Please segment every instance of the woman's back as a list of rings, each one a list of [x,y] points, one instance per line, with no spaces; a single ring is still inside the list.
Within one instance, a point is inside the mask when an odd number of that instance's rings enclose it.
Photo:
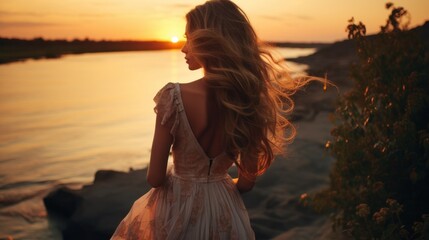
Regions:
[[[198,142],[208,157],[213,158],[224,152],[224,138],[223,119],[212,90],[208,87],[206,82],[203,79],[189,83],[180,85],[181,98],[182,98],[184,109],[192,131]]]
[[[210,181],[214,178],[220,177],[224,178],[234,161],[222,148],[222,138],[223,130],[218,128],[220,125],[216,119],[221,117],[210,117],[211,113],[211,109],[207,107],[210,100],[209,94],[201,88],[193,88],[193,86],[185,86],[183,91],[183,86],[178,83],[169,83],[161,89],[154,99],[157,104],[155,109],[160,119],[160,124],[159,128],[166,129],[166,134],[172,135],[172,147],[173,165],[172,172],[176,176],[187,179],[189,181]],[[149,167],[156,167],[161,165],[165,161],[160,161],[159,158],[151,155],[157,165],[153,164]],[[162,147],[162,141],[155,138],[153,148]],[[182,99],[183,95],[188,100],[186,108]],[[192,124],[188,118],[187,111],[193,118],[194,122]],[[205,123],[198,117],[202,115],[201,119],[206,119]],[[150,174],[151,168],[148,169]]]

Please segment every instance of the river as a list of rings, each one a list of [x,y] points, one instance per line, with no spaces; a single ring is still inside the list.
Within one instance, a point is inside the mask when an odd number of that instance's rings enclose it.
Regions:
[[[95,172],[100,169],[109,169],[126,171],[130,168],[143,168],[148,163],[155,119],[153,98],[157,91],[168,82],[179,82],[183,83],[198,79],[202,76],[202,71],[189,71],[180,50],[164,50],[158,51],[123,52],[70,55],[57,59],[32,60],[0,65],[0,240],[9,237],[16,239],[62,239],[59,230],[49,222],[42,200],[50,191],[65,185],[75,189],[92,181]],[[276,48],[279,56],[289,58],[312,54],[316,49]],[[291,70],[298,72],[305,71],[306,66],[288,63]]]

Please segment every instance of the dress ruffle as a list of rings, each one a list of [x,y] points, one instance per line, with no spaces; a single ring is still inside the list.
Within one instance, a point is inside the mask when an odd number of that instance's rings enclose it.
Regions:
[[[156,104],[154,111],[158,114],[162,114],[162,118],[161,123],[162,125],[171,124],[170,134],[174,136],[180,121],[179,112],[184,111],[183,107],[180,103],[178,93],[175,89],[175,83],[168,83],[162,88],[158,92],[153,99]],[[169,122],[173,121],[173,123]]]

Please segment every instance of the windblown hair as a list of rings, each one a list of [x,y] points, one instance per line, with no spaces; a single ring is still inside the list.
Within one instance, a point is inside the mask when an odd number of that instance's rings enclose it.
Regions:
[[[186,16],[187,22],[188,44],[193,54],[203,67],[210,87],[214,89],[217,102],[224,118],[225,142],[226,152],[232,157],[244,176],[251,179],[264,173],[272,162],[276,154],[283,153],[285,145],[293,140],[296,134],[295,128],[286,117],[294,109],[294,101],[290,98],[298,89],[313,79],[309,77],[292,78],[282,63],[274,59],[267,46],[260,42],[246,15],[236,4],[228,0],[211,0],[192,9]]]

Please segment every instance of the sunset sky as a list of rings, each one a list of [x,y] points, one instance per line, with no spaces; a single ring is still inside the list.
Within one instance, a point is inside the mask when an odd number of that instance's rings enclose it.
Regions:
[[[38,37],[49,39],[68,39],[81,38],[123,40],[169,40],[174,36],[183,37],[185,22],[184,16],[193,6],[205,2],[198,0],[160,0],[156,1],[142,0],[44,0],[0,0],[0,37],[6,37],[31,38]],[[353,16],[357,20],[365,23],[369,33],[376,33],[379,29],[380,25],[384,23],[389,11],[384,8],[386,1],[373,0],[234,0],[247,13],[261,39],[271,41],[294,41],[315,42],[319,41],[328,42],[344,39],[346,35],[344,30],[348,20]],[[429,0],[400,0],[392,2],[397,6],[404,6],[411,14],[411,26],[422,25],[429,17]]]

